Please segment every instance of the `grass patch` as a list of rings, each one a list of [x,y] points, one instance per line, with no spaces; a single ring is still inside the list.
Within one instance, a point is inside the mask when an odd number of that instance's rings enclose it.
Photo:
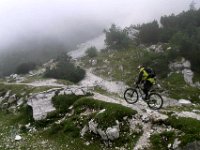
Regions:
[[[138,139],[140,135],[135,133],[131,134],[130,133],[129,125],[128,121],[126,121],[122,118],[126,116],[130,118],[137,112],[133,110],[120,105],[101,101],[86,97],[84,97],[77,100],[70,103],[70,104],[74,102],[73,106],[74,106],[75,113],[64,121],[59,124],[54,124],[50,127],[46,133],[48,133],[48,136],[57,136],[63,135],[64,137],[58,141],[61,143],[65,142],[63,140],[63,139],[67,139],[70,137],[74,137],[73,141],[78,144],[82,146],[80,142],[80,132],[83,127],[88,124],[88,123],[91,119],[95,119],[95,121],[99,124],[98,128],[105,129],[114,125],[116,125],[116,121],[117,119],[120,123],[120,137],[114,141],[112,141],[112,145],[109,149],[116,149],[113,147],[119,147],[124,146],[125,142],[126,144],[125,148],[126,147],[127,149],[132,148]],[[98,149],[102,149],[102,148],[106,149],[104,143],[102,146],[101,142],[102,143],[99,136],[89,132],[86,134],[82,140],[91,142],[91,145],[87,147],[90,149],[96,144],[95,147]],[[87,115],[79,115],[89,109],[91,110],[95,110],[93,114],[92,112]],[[97,113],[104,108],[106,110],[102,113]],[[84,150],[86,146],[84,144],[83,148]],[[73,147],[74,149],[74,144]]]
[[[28,91],[26,90],[31,88],[25,85],[10,84],[6,85],[7,84],[0,83],[0,91],[5,93],[6,92],[10,90],[11,92],[12,90],[12,94],[22,95],[20,94],[23,93],[26,91]]]
[[[178,73],[175,73],[171,74],[163,83],[163,87],[164,85],[165,89],[170,89],[169,94],[170,97],[177,99],[188,99],[192,101],[190,102],[196,103],[200,103],[199,94],[200,96],[200,90],[198,88],[192,87],[185,83],[184,79],[182,74]]]
[[[52,99],[53,104],[56,109],[58,112],[59,113],[63,114],[67,112],[69,107],[75,103],[73,102],[75,102],[82,97],[84,96],[78,96],[74,94],[70,94],[72,95],[64,95],[54,96]]]
[[[195,83],[196,82],[200,82],[200,73],[194,73],[193,82]]]
[[[37,76],[39,75],[33,76],[31,76],[27,75],[26,77],[25,75],[25,80],[21,82],[24,83],[31,83],[39,80],[43,80],[44,79],[41,75]]]
[[[172,116],[167,119],[167,124],[172,126],[172,127],[181,131],[184,133],[180,138],[181,142],[181,146],[183,146],[187,144],[196,140],[200,140],[200,121],[197,120],[192,118],[187,118],[181,117],[177,118],[173,116]]]
[[[44,91],[46,91],[53,88],[53,87],[44,86],[42,87],[34,87],[21,84],[20,85],[16,84],[4,84],[0,83],[0,95],[2,96],[6,96],[4,95],[8,92],[6,91],[11,91],[10,95],[17,94],[15,95],[19,98],[28,96],[31,93],[38,93]]]
[[[170,111],[173,113],[174,112],[178,112],[187,111],[192,112],[194,110],[198,111],[194,113],[200,114],[200,106],[198,105],[193,105],[189,106],[185,105],[187,106],[169,106],[164,109]]]
[[[175,133],[176,132],[169,131],[171,132],[164,131],[166,132],[163,132],[159,134],[157,134],[151,135],[150,140],[152,145],[151,148],[153,150],[166,150],[170,149],[168,147],[169,144],[173,144],[174,141],[176,136]]]
[[[33,115],[33,111],[31,106],[25,105],[26,106],[21,106],[16,115],[13,116],[16,116],[12,119],[10,120],[14,123],[13,124],[19,123],[17,124],[23,124],[32,123],[34,122]]]
[[[94,91],[102,94],[108,94],[108,92],[104,89],[99,86],[95,86],[94,89]]]
[[[81,99],[80,99],[74,103],[74,107],[77,112],[80,113],[80,111],[84,111],[87,108],[98,110],[100,110],[104,109],[106,110],[102,113],[96,115],[95,118],[95,122],[96,120],[98,124],[99,122],[100,127],[104,129],[111,126],[115,125],[115,122],[116,120],[121,121],[124,119],[122,118],[126,116],[130,118],[137,113],[137,112],[129,108],[123,106],[119,104],[110,103],[92,99],[90,98],[83,98]]]
[[[80,135],[80,130],[74,123],[71,119],[68,119],[59,124],[53,123],[55,124],[52,124],[48,131],[50,135],[52,135],[60,133],[66,134],[71,137],[76,138],[78,138]]]

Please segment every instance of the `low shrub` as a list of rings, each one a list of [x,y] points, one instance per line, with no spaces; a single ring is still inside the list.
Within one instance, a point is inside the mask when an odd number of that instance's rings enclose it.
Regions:
[[[96,47],[91,47],[87,49],[86,52],[85,52],[88,57],[92,58],[97,56],[97,51]]]
[[[200,121],[192,118],[187,118],[181,117],[177,118],[174,116],[172,116],[167,119],[167,124],[173,127],[174,128],[179,130],[183,132],[184,133],[180,138],[181,142],[181,146],[183,146],[187,144],[188,143],[192,142],[196,140],[200,140]]]
[[[166,132],[163,132],[159,134],[153,134],[150,138],[150,140],[152,144],[151,149],[154,150],[166,150],[170,149],[168,147],[169,144],[173,144],[174,141],[176,136],[174,132],[172,131],[168,131],[170,132],[164,131]]]
[[[44,76],[48,78],[50,78],[61,79],[70,81],[74,83],[77,83],[82,80],[85,76],[85,70],[84,70],[78,66],[75,66],[71,61],[70,57],[68,56],[64,56],[59,59],[58,57],[58,62],[56,66],[52,70],[51,68],[47,68],[45,73]]]
[[[35,69],[36,65],[36,64],[32,62],[27,62],[29,63],[23,63],[18,66],[16,70],[16,73],[19,74],[25,74],[29,72],[31,70]]]
[[[77,96],[74,94],[70,94],[72,95],[64,95],[54,96],[52,99],[53,104],[56,109],[58,112],[58,113],[62,113],[62,114],[67,112],[69,107],[74,104],[74,102],[81,98],[82,97],[84,96]]]
[[[80,129],[76,127],[76,126],[72,121],[68,120],[67,120],[63,122],[64,126],[63,132],[75,138],[79,137],[80,133]]]
[[[200,101],[199,96],[200,92],[198,88],[192,87],[185,82],[184,79],[183,75],[179,73],[173,73],[166,79],[165,80],[163,86],[164,87],[166,88],[164,89],[170,89],[169,94],[170,94],[169,96],[176,99],[188,99],[192,101],[190,102],[196,103],[200,103]]]
[[[99,110],[105,109],[106,110],[102,113],[96,115],[95,118],[95,119],[99,124],[101,128],[106,128],[114,125],[117,123],[114,121],[119,120],[117,121],[122,121],[125,116],[130,118],[137,113],[137,112],[133,110],[130,108],[128,108],[119,104],[110,103],[92,99],[90,98],[82,98],[80,99],[74,103],[74,107],[77,112],[77,109],[79,114],[80,112],[78,111],[83,110],[85,109],[83,108],[88,108],[92,109]]]
[[[23,124],[32,123],[34,122],[33,115],[33,111],[31,106],[27,105],[21,107],[20,108],[17,113],[16,115],[17,116],[13,118],[12,121],[14,123],[18,123]]]

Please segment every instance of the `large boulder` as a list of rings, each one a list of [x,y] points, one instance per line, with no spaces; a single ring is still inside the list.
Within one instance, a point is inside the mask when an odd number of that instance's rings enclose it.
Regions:
[[[191,63],[187,60],[184,58],[183,58],[179,61],[173,62],[169,64],[169,68],[173,71],[179,71],[177,70],[182,71],[184,69],[190,69],[191,67]]]
[[[190,61],[189,61],[184,58],[183,58],[179,61],[177,61],[169,64],[169,66],[170,70],[175,71],[177,71],[183,74],[185,82],[190,85],[192,86],[196,86],[195,85],[193,82],[193,78],[194,74],[191,69],[191,65]]]
[[[33,118],[36,120],[41,120],[45,119],[48,113],[56,110],[51,101],[52,97],[54,96],[56,91],[51,91],[53,92],[45,93],[41,93],[32,95],[28,100],[27,104],[32,107],[33,111]]]
[[[115,125],[117,126],[109,127],[107,128],[106,133],[106,134],[109,140],[114,140],[119,138],[119,133],[120,129],[119,131],[119,125]]]

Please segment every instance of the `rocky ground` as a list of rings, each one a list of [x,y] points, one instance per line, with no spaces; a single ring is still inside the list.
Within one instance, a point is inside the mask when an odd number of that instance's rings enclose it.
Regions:
[[[126,103],[123,97],[123,92],[127,87],[124,83],[115,81],[109,81],[97,76],[92,73],[92,69],[88,69],[86,75],[85,79],[77,85],[66,85],[57,83],[54,79],[39,81],[35,81],[31,83],[15,83],[25,85],[36,87],[45,86],[52,86],[58,88],[52,88],[47,91],[34,94],[29,97],[27,103],[29,105],[33,108],[33,116],[35,120],[46,119],[47,113],[51,112],[55,110],[51,102],[51,98],[55,95],[55,92],[59,90],[62,93],[68,94],[73,93],[77,95],[83,94],[88,92],[92,92],[94,99],[96,99],[108,102],[117,103],[130,108],[138,112],[137,116],[130,120],[130,126],[135,129],[138,124],[141,128],[137,130],[141,130],[143,134],[141,135],[134,148],[134,150],[142,149],[150,147],[150,136],[156,133],[160,133],[164,131],[171,131],[176,130],[170,127],[162,126],[157,126],[153,125],[153,122],[162,121],[166,120],[168,117],[167,112],[173,111],[165,108],[177,106],[181,107],[187,105],[196,105],[186,100],[182,100],[178,101],[167,97],[163,95],[164,101],[164,108],[159,111],[149,109],[146,103],[141,99],[135,104],[131,105]],[[195,109],[191,111],[174,111],[174,115],[178,117],[186,117],[195,119],[200,120],[200,111]],[[94,91],[97,86],[101,88],[107,92],[101,93]],[[172,142],[172,147],[178,147],[177,142],[175,140],[173,144]],[[9,93],[6,94],[8,97]],[[11,83],[6,83],[9,84]]]
[[[86,78],[76,85],[60,83],[54,79],[46,79],[32,80],[26,83],[26,77],[20,77],[16,75],[13,75],[6,79],[8,81],[3,83],[6,85],[14,85],[27,86],[33,89],[42,89],[48,87],[48,88],[39,92],[35,92],[31,93],[27,96],[22,99],[17,99],[17,94],[12,94],[10,90],[5,93],[4,97],[0,97],[1,109],[7,108],[13,112],[17,110],[19,106],[25,103],[32,107],[34,120],[38,121],[47,118],[48,113],[52,112],[56,110],[51,101],[53,96],[59,93],[61,95],[66,94],[84,95],[88,93],[92,93],[94,99],[119,104],[137,111],[137,113],[133,118],[129,120],[130,129],[135,131],[140,135],[133,149],[135,150],[146,149],[152,149],[152,144],[151,139],[152,135],[159,134],[166,132],[172,132],[179,133],[176,128],[173,127],[164,123],[169,117],[175,116],[175,118],[190,118],[195,120],[200,121],[200,108],[198,104],[192,104],[189,100],[183,99],[178,99],[180,100],[170,98],[166,95],[162,94],[164,101],[163,108],[159,110],[151,110],[146,103],[140,98],[138,102],[134,104],[129,104],[124,100],[123,95],[124,91],[128,86],[124,83],[120,81],[114,81],[103,78],[94,74],[93,72],[93,68],[88,68],[90,69],[86,69]],[[36,140],[36,138],[40,139],[41,137],[34,136],[34,134],[40,132],[33,127],[28,124],[26,126],[30,131],[28,136],[24,140],[23,135],[19,135],[17,131],[12,132],[11,137],[9,133],[2,133],[1,136],[9,137],[4,139],[5,145],[0,145],[0,149],[2,147],[9,149],[15,149],[16,145],[20,150],[20,143],[26,143],[25,149],[37,149],[37,144],[42,145],[42,149],[57,149],[53,142],[46,140],[41,139],[41,141]],[[118,134],[119,132],[118,127],[111,127],[109,130],[116,134],[110,136],[110,132],[102,131],[94,126],[96,126],[94,122],[90,122],[89,127],[91,129],[87,129],[87,127],[83,128],[81,134],[84,134],[88,130],[98,132],[103,140],[109,137],[112,139],[113,137],[118,138]],[[181,144],[180,139],[176,138],[171,141],[167,141],[167,145],[168,149],[179,149],[179,145]],[[34,73],[30,73],[31,77],[38,76],[45,70]],[[198,145],[198,140],[197,142],[190,143],[189,147],[194,147]],[[12,130],[4,126],[0,126],[4,131],[8,130],[9,132]],[[188,83],[192,85],[191,78],[186,76],[185,79],[187,79]],[[84,114],[92,113],[92,110],[88,109]],[[35,144],[29,145],[29,140],[35,141]],[[68,145],[65,145],[65,147],[61,147],[61,149],[68,149]],[[86,141],[84,145],[90,145],[90,142]],[[11,140],[11,144],[6,145],[10,139]],[[124,147],[114,148],[117,149],[125,149]],[[23,89],[20,93],[23,97]],[[106,110],[100,110],[100,113],[102,113]],[[188,62],[184,64],[188,67]],[[177,66],[175,63],[172,67]],[[13,103],[16,103],[16,105],[12,106]],[[62,122],[62,118],[60,121]]]

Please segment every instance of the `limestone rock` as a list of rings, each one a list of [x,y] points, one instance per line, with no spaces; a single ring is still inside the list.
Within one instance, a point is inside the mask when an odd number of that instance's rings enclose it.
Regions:
[[[113,127],[108,127],[106,131],[106,132],[108,139],[113,140],[117,139],[118,137],[119,139],[119,133],[120,129],[119,131],[119,126],[115,126]]]
[[[89,130],[95,133],[96,135],[98,133],[97,130],[98,123],[95,123],[93,119],[91,120],[90,120],[88,124],[89,126]]]
[[[52,102],[51,101],[52,97],[55,95],[55,91],[48,93],[41,93],[32,95],[28,100],[27,104],[32,107],[33,111],[33,118],[36,120],[41,120],[46,118],[47,114],[48,113],[56,110],[53,106]]]

